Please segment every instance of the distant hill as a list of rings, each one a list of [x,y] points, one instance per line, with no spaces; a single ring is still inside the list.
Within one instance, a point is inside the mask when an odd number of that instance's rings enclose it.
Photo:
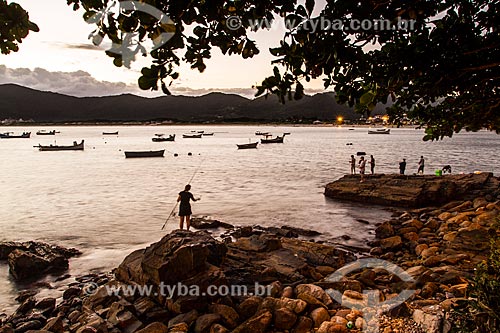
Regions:
[[[183,96],[166,96],[154,98],[146,98],[129,94],[114,96],[78,98],[51,92],[44,92],[12,84],[0,85],[0,119],[13,118],[33,119],[38,122],[100,121],[145,121],[152,120],[197,121],[283,121],[289,119],[316,119],[328,121],[336,119],[340,114],[346,119],[356,119],[360,116],[354,113],[352,109],[336,103],[333,93],[324,93],[311,96],[305,96],[301,101],[289,101],[284,105],[280,104],[275,96],[257,98],[253,100],[235,94],[213,93],[197,97]]]

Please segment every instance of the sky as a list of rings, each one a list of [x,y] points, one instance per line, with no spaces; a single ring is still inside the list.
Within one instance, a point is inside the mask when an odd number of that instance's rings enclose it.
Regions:
[[[29,12],[30,18],[40,27],[40,32],[30,34],[22,43],[18,52],[0,56],[0,83],[14,83],[45,91],[53,91],[75,96],[91,96],[114,95],[124,93],[133,93],[148,97],[155,97],[162,94],[157,92],[141,91],[137,86],[141,68],[149,65],[152,58],[142,58],[135,62],[130,69],[117,67],[112,64],[112,59],[105,54],[103,48],[94,48],[88,37],[95,27],[88,24],[82,19],[83,11],[74,12],[71,7],[67,6],[65,0],[15,0]],[[246,97],[252,97],[256,91],[250,88],[272,74],[271,56],[268,49],[278,44],[284,30],[277,27],[268,31],[264,31],[253,34],[261,53],[253,58],[246,60],[237,55],[229,56],[222,55],[217,49],[212,50],[212,58],[206,62],[207,68],[203,74],[191,69],[188,64],[180,67],[180,77],[172,86],[172,93],[179,95],[200,95],[215,91],[240,94]],[[322,92],[322,80],[317,80],[307,85],[306,93]]]

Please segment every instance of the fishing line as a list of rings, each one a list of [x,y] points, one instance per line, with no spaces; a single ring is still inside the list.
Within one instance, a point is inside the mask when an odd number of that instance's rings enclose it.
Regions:
[[[169,215],[162,227],[161,230],[163,230],[172,216],[179,203],[179,201],[177,201],[175,205]],[[195,176],[201,167],[205,159],[206,158],[203,158],[200,163],[196,170],[194,172],[188,183],[189,185],[192,182]]]

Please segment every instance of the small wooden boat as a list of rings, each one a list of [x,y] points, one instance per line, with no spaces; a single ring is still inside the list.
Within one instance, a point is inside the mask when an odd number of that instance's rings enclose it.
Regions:
[[[163,134],[156,134],[157,137],[153,138],[152,139],[153,142],[164,142],[171,141],[169,142],[175,141],[175,134],[171,135],[167,136],[169,137],[164,137]]]
[[[33,146],[40,149],[38,150],[41,151],[68,151],[70,150],[75,151],[80,150],[84,151],[84,140],[82,140],[79,144],[75,141],[74,140],[73,145],[67,146],[62,146],[54,145],[44,146],[40,144],[37,146]]]
[[[285,133],[281,136],[277,136],[274,138],[269,138],[270,135],[266,135],[266,137],[265,139],[261,139],[261,143],[263,144],[274,143],[283,143],[284,139],[284,137],[288,134],[286,133]]]
[[[256,130],[255,135],[259,135],[266,136],[270,135],[272,133],[266,132],[257,131]]]
[[[37,131],[36,134],[37,135],[55,135],[56,133],[56,131],[55,130],[49,131],[43,130],[39,130],[41,131]]]
[[[31,132],[23,132],[23,134],[19,135],[13,135],[12,132],[6,132],[8,133],[4,133],[0,134],[0,138],[4,139],[15,138],[30,138]]]
[[[368,134],[390,134],[390,129],[388,128],[383,128],[385,129],[368,130]]]
[[[117,132],[102,132],[102,135],[118,135],[119,133],[119,131],[115,131]]]
[[[258,142],[253,142],[255,143],[241,144],[237,144],[238,149],[252,149],[257,148]]]
[[[183,138],[202,138],[202,133],[198,133],[200,134],[183,134]]]
[[[139,158],[158,157],[164,157],[164,151],[166,150],[161,150],[157,151],[126,151],[125,153],[125,157],[128,158]]]
[[[213,132],[207,133],[203,132],[205,133],[202,133],[202,136],[212,136],[215,134]]]

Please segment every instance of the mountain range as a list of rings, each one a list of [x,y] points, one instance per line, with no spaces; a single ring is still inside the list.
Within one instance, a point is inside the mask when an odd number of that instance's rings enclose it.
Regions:
[[[357,119],[361,116],[355,113],[352,108],[336,103],[334,93],[328,92],[305,97],[298,101],[287,101],[284,105],[280,104],[276,96],[262,97],[254,99],[249,99],[239,95],[214,92],[201,96],[165,96],[153,98],[147,98],[129,94],[99,97],[76,97],[50,92],[40,91],[13,84],[0,85],[0,119],[31,119],[37,122],[75,122],[108,121],[136,121],[169,120],[184,122],[198,122],[209,121],[220,122],[243,121],[276,121],[297,120],[302,119],[331,121],[342,115],[345,119]],[[373,113],[377,114],[384,113],[381,107]]]

